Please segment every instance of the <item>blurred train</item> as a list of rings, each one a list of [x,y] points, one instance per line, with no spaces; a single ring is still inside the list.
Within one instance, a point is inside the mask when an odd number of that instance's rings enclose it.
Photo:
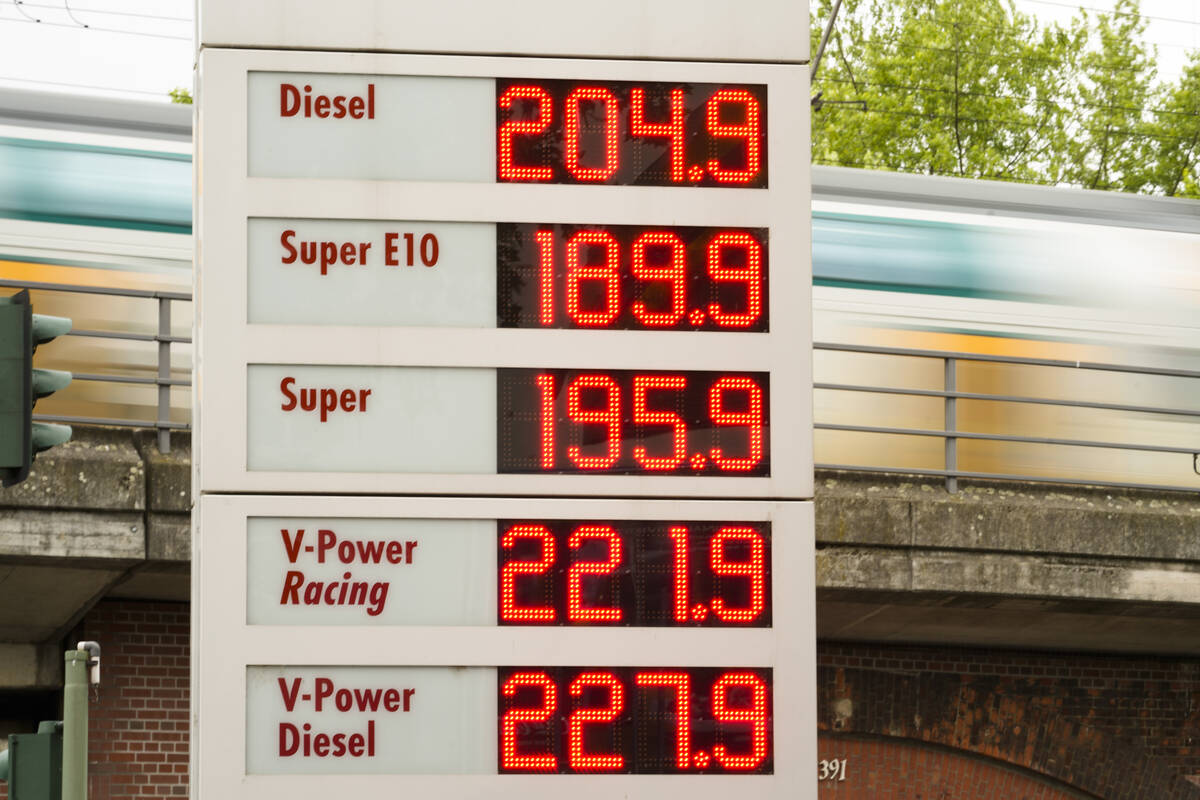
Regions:
[[[1200,370],[1200,202],[814,166],[812,215],[815,341]],[[191,108],[0,90],[0,278],[93,286],[189,291],[191,286]],[[959,430],[1039,437],[1200,447],[1200,418],[960,399],[957,410]],[[1190,458],[1167,454],[962,439],[957,464],[966,471],[1200,487]],[[1183,377],[1099,373],[966,361],[956,366],[957,390],[985,394],[1092,399],[1122,405],[1200,409],[1200,380]],[[816,420],[833,424],[938,430],[945,420],[942,398],[819,388],[814,399]],[[817,463],[934,470],[944,467],[941,438],[820,429],[815,442]],[[818,383],[940,390],[945,376],[942,360],[817,350],[813,377]],[[39,311],[73,317],[76,330],[155,331],[160,319],[155,301],[38,291],[33,299]],[[156,371],[154,345],[75,336],[46,350],[40,363],[79,372],[151,377]],[[79,383],[44,402],[46,413],[116,419],[153,419],[154,388]],[[172,313],[172,334],[189,336],[191,304],[176,302]],[[189,376],[190,347],[173,344],[172,376]],[[172,391],[172,419],[188,420],[190,394]]]

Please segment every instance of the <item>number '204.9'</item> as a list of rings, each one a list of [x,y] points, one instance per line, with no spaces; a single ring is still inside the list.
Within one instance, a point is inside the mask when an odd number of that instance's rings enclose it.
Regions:
[[[761,188],[767,186],[766,133],[766,86],[757,85],[688,84],[498,79],[496,83],[497,111],[497,179],[501,182],[527,182],[626,185],[739,187]]]

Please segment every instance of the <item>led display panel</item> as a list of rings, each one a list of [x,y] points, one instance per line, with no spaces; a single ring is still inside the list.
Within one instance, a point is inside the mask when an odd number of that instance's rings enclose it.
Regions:
[[[506,79],[496,79],[497,112],[497,181],[612,185],[689,186],[760,188],[767,187],[767,98],[765,85]]]
[[[500,520],[498,526],[498,617],[500,625],[579,625],[769,627],[771,623],[771,559],[769,522],[750,522],[566,520]]]
[[[771,670],[742,668],[563,668],[516,667],[499,669],[499,772],[675,774],[679,773],[760,774],[773,772]]]
[[[708,371],[555,370],[499,369],[497,373],[498,472],[502,473],[669,474],[751,476],[769,476],[769,376],[764,373],[724,373]]]
[[[767,331],[767,233],[765,229],[539,224],[498,224],[496,234],[497,327],[659,330],[738,331]]]

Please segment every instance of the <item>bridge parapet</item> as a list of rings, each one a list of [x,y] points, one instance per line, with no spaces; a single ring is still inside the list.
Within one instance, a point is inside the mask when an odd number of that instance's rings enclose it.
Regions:
[[[939,480],[825,471],[817,479],[817,568],[819,635],[825,638],[1182,654],[1200,653],[1196,625],[1200,617],[1200,496],[1194,494],[998,483],[963,483],[956,494],[947,493]]]

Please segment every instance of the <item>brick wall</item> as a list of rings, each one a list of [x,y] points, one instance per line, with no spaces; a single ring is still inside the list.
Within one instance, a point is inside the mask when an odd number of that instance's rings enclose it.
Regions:
[[[1200,797],[1200,789],[1186,778],[1200,778],[1200,661],[1190,660],[822,642],[818,648],[818,698],[819,758],[847,760],[846,780],[822,782],[821,800],[925,798],[1055,800],[1086,796],[1114,800],[1189,800]],[[90,711],[90,800],[166,800],[187,795],[189,660],[189,609],[187,604],[105,601],[90,612],[68,640],[95,639],[103,646],[103,685]]]
[[[822,643],[818,650],[818,727],[825,738],[874,736],[931,743],[966,753],[973,753],[1047,777],[1106,800],[1153,798],[1200,798],[1200,789],[1186,778],[1200,773],[1200,661],[1177,659],[1121,657],[1086,654],[1055,654],[931,647],[896,647],[861,644]]]
[[[818,756],[826,762],[831,777],[819,782],[819,800],[916,800],[920,798],[951,798],[955,800],[1079,800],[1085,796],[1035,776],[1012,769],[988,760],[908,741],[854,738],[824,735],[819,738]]]
[[[189,651],[189,608],[188,604],[104,601],[91,610],[69,641],[95,640],[102,646],[102,681],[98,700],[90,706],[89,800],[161,799],[186,797],[188,789]]]

